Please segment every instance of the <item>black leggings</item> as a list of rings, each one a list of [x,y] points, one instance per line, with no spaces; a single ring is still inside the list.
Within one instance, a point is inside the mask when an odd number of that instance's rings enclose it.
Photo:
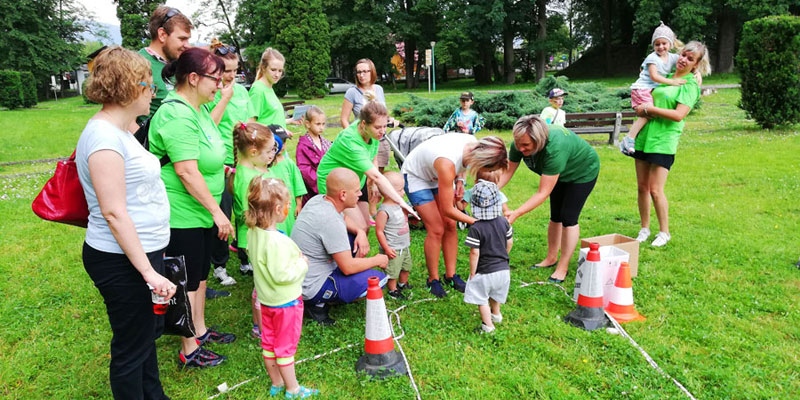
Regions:
[[[550,201],[550,211],[551,215],[550,220],[555,223],[561,223],[563,227],[568,227],[577,225],[580,214],[585,203],[592,191],[597,181],[597,176],[592,181],[584,183],[579,183],[557,182],[549,197]]]

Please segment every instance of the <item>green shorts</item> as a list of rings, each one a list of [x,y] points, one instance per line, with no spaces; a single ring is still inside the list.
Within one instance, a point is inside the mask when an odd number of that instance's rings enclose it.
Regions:
[[[389,260],[388,265],[385,272],[390,277],[388,278],[397,280],[401,271],[411,271],[412,261],[410,250],[410,247],[403,249],[395,250],[396,254],[395,258]]]

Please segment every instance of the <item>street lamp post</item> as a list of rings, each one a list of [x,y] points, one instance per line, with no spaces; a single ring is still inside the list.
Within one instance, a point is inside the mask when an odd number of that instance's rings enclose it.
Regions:
[[[436,90],[435,66],[435,46],[436,42],[434,41],[430,41],[431,47],[431,67],[432,83],[432,87],[434,93]]]

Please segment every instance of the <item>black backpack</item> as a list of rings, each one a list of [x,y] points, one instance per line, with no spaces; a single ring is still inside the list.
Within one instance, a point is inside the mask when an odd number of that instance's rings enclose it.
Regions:
[[[137,140],[145,149],[149,151],[149,132],[150,124],[152,117],[151,116],[139,123],[139,127],[135,133],[134,132],[134,136]],[[169,155],[166,154],[159,160],[162,167],[170,162]],[[171,99],[162,101],[161,105],[168,103],[177,103],[187,105],[181,101],[175,99]]]

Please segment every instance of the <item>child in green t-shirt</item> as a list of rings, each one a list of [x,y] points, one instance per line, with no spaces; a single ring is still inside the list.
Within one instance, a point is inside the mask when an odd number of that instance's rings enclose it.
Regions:
[[[300,169],[293,160],[285,155],[285,141],[290,138],[288,131],[278,125],[269,125],[269,128],[272,132],[278,147],[273,163],[270,167],[270,176],[281,179],[288,189],[291,196],[289,214],[286,219],[278,224],[278,229],[290,236],[296,217],[301,210],[303,203],[303,197],[307,192]]]
[[[554,88],[548,92],[548,99],[550,106],[544,108],[540,114],[540,118],[544,120],[549,125],[556,125],[563,126],[565,123],[565,113],[562,109],[564,102],[564,97],[568,95],[567,92],[559,88]]]

